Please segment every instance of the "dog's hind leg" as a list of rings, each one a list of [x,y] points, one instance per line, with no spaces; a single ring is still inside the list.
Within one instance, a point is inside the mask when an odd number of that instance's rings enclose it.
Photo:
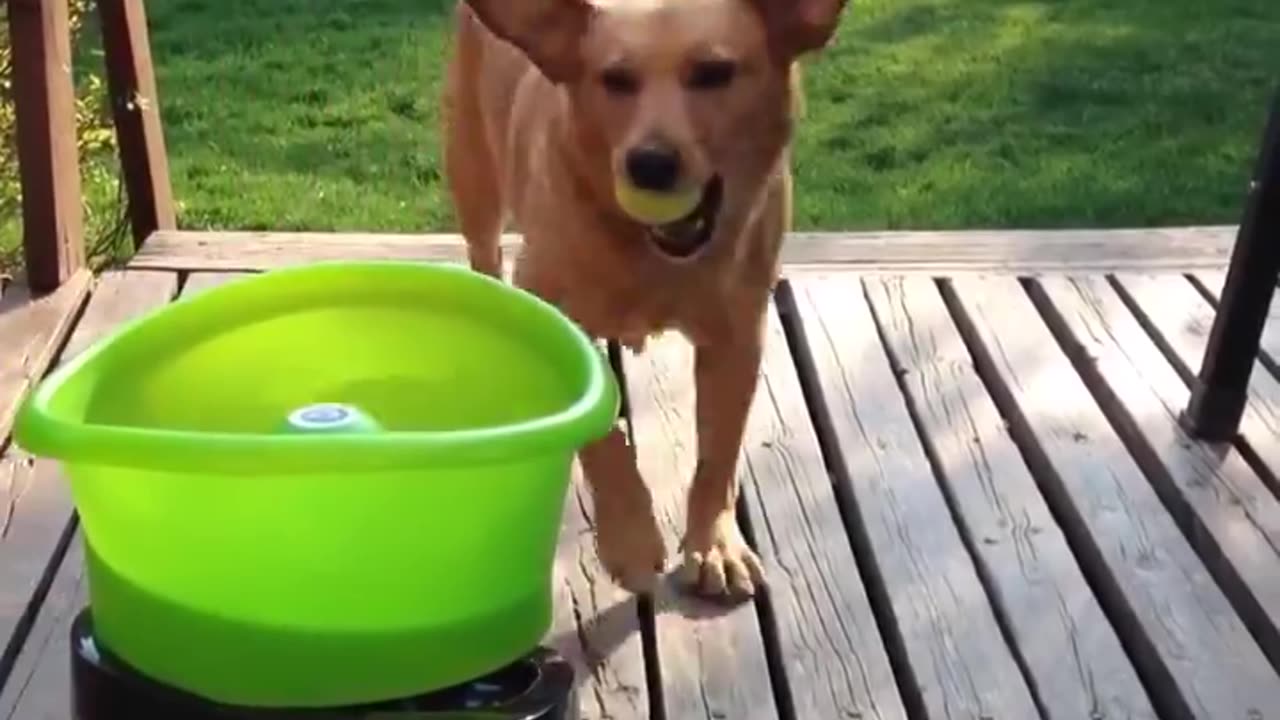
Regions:
[[[475,28],[468,25],[475,21],[464,12],[458,21],[457,46],[447,70],[444,103],[444,157],[447,180],[461,232],[467,242],[469,259],[472,269],[498,278],[502,277],[502,257],[500,241],[505,219],[505,211],[497,159],[487,137],[477,80],[480,72],[481,47]]]

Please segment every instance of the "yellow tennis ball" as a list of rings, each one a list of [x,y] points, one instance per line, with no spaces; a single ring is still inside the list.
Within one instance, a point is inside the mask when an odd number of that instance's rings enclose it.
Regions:
[[[645,223],[656,225],[670,223],[681,219],[693,212],[702,199],[702,189],[697,187],[687,190],[679,190],[671,192],[657,192],[645,190],[637,187],[624,178],[615,177],[615,194],[621,208],[634,218]]]

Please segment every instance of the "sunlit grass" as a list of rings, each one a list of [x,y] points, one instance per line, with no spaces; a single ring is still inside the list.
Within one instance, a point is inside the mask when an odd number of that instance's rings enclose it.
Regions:
[[[835,46],[808,65],[808,113],[797,140],[797,225],[802,228],[837,229],[1098,226],[1235,222],[1280,60],[1280,4],[1269,0],[1154,0],[1039,2],[1004,0],[854,0]],[[183,226],[195,228],[418,230],[451,230],[453,222],[443,187],[437,103],[453,0],[148,0],[172,175]]]

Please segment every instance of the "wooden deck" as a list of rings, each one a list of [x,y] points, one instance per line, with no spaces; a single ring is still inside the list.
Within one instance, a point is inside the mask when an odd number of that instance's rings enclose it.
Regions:
[[[590,496],[577,484],[569,500],[559,551],[553,643],[581,664],[583,718],[890,720],[898,718],[1116,720],[1123,718],[1258,720],[1280,717],[1280,323],[1268,329],[1239,441],[1219,446],[1191,440],[1176,422],[1205,344],[1234,229],[1174,232],[1034,234],[1012,254],[1009,234],[817,236],[795,242],[769,318],[767,353],[742,455],[740,517],[770,571],[770,587],[757,601],[728,609],[694,601],[667,587],[641,601],[622,593],[601,573],[592,542]],[[242,235],[237,246],[211,244],[196,233],[162,233],[150,240],[129,269],[95,279],[82,274],[34,304],[12,289],[0,305],[0,720],[68,719],[68,623],[87,597],[80,541],[68,493],[55,464],[32,459],[6,441],[19,398],[50,366],[73,355],[119,322],[242,273],[320,258],[377,257],[456,261],[457,243],[413,239]],[[691,352],[682,340],[668,335],[640,355],[620,356],[634,441],[672,550],[682,526],[683,492],[695,461]]]

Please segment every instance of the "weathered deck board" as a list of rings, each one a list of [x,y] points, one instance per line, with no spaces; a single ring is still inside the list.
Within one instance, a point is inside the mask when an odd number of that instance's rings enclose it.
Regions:
[[[1232,225],[1104,230],[992,230],[920,232],[791,233],[783,247],[783,262],[788,265],[846,266],[873,273],[984,271],[1015,272],[1105,272],[1121,270],[1216,270],[1226,267],[1236,232]],[[252,271],[323,260],[395,260],[465,262],[465,247],[457,234],[420,234],[217,232],[161,231],[154,233],[131,261],[131,267],[170,270]],[[508,234],[503,241],[508,253],[518,245],[520,236]]]
[[[16,720],[67,720],[71,719],[70,646],[70,626],[75,617],[87,604],[88,586],[84,563],[82,536],[77,531],[71,539],[67,552],[56,572],[48,596],[41,607],[30,636],[18,658],[9,680],[0,690],[0,718]]]
[[[1130,300],[1131,309],[1143,321],[1184,379],[1189,381],[1198,371],[1213,323],[1216,310],[1185,278],[1175,275],[1141,275],[1123,274],[1116,277],[1117,286]],[[1240,434],[1246,443],[1269,469],[1273,478],[1280,475],[1280,381],[1257,360],[1249,383],[1247,404],[1240,425]],[[1280,485],[1272,484],[1272,492],[1280,492]]]
[[[1278,289],[1269,307],[1268,317],[1260,339],[1261,360],[1271,369],[1273,374],[1280,376],[1280,289]],[[1216,308],[1225,280],[1226,272],[1203,271],[1192,274],[1193,282],[1199,285],[1202,293],[1210,297]]]
[[[1220,297],[1221,291],[1224,286],[1227,273],[1225,269],[1220,271],[1201,271],[1190,274],[1192,282],[1201,286],[1201,291],[1211,297],[1216,304]],[[1269,316],[1273,316],[1277,310],[1275,301],[1273,302]],[[1280,291],[1276,294],[1280,297]]]
[[[978,374],[934,282],[926,278],[867,279],[865,282],[872,308],[928,450],[962,524],[969,545],[978,562],[988,590],[1005,621],[1047,718],[1155,718],[1155,713],[1135,671],[1085,579],[1065,539]]]
[[[1151,699],[1164,718],[1262,718],[1280,706],[1280,679],[1163,505],[1015,279],[957,278],[944,286],[961,329],[1022,449],[1028,456],[1067,535],[1152,695]]]
[[[189,297],[205,290],[215,288],[245,277],[252,273],[242,272],[201,272],[190,274],[182,284],[181,292],[183,297]]]
[[[1031,718],[1040,715],[1018,665],[1005,641],[987,596],[922,447],[876,331],[873,319],[856,274],[798,278],[791,285],[824,402],[837,478],[852,501],[854,530],[867,538],[859,553],[870,553],[904,650],[919,702],[931,717]]]
[[[755,605],[748,603],[729,608],[688,595],[673,581],[660,583],[654,594],[654,623],[666,718],[749,720],[778,717]],[[686,341],[673,333],[649,341],[645,352],[624,362],[639,469],[652,491],[656,517],[661,525],[670,560],[678,561],[677,550],[684,531],[686,493],[697,459],[694,413],[693,352]]]
[[[25,636],[25,626],[33,616],[50,574],[58,559],[72,513],[70,493],[54,462],[42,460],[32,461],[23,453],[11,447],[0,462],[0,482],[13,481],[2,486],[13,494],[6,498],[5,532],[0,535],[0,640],[12,649],[0,654],[0,683],[5,678],[3,658],[11,656]],[[143,271],[106,274],[97,285],[85,311],[61,354],[61,362],[72,358],[123,321],[167,303],[176,292],[176,276],[171,273]]]
[[[557,556],[556,615],[550,642],[579,665],[581,714],[589,720],[902,717],[1109,718],[1186,718],[1260,720],[1280,705],[1280,504],[1248,462],[1280,442],[1280,395],[1252,397],[1241,450],[1192,442],[1175,423],[1212,317],[1212,306],[1183,275],[1139,276],[1169,267],[1189,273],[1211,296],[1220,284],[1219,267],[1130,257],[1116,281],[1051,277],[1030,281],[1031,299],[1007,271],[1038,273],[1043,254],[1013,259],[992,277],[963,277],[938,286],[928,277],[956,264],[982,270],[981,250],[948,253],[939,243],[957,234],[902,234],[823,237],[850,263],[887,262],[859,280],[827,265],[827,278],[792,267],[796,301],[770,320],[768,348],[739,466],[744,518],[772,576],[762,601],[730,609],[700,602],[664,583],[656,597],[655,637],[641,634],[649,609],[607,579],[595,556],[590,495],[574,476]],[[31,460],[13,446],[0,459],[0,643],[18,638],[0,662],[0,719],[68,718],[67,630],[86,598],[80,550],[67,487],[52,463]],[[673,562],[683,525],[685,493],[696,457],[691,350],[681,338],[667,335],[627,362],[640,461],[657,500]],[[62,357],[70,358],[121,320],[165,303],[178,291],[176,273],[110,273],[89,294],[82,327],[63,329],[44,365],[69,335]],[[242,275],[236,268],[191,273],[184,296]],[[1262,346],[1274,371],[1280,328],[1269,327]],[[1273,373],[1258,367],[1253,383],[1280,386]],[[793,358],[784,331],[797,331],[803,352]],[[1167,288],[1142,297],[1132,290],[1147,280]],[[811,421],[806,390],[822,397]],[[0,332],[0,366],[10,360]],[[897,266],[913,277],[886,279]],[[6,517],[5,497],[19,499]]]
[[[553,630],[548,642],[573,663],[579,673],[579,708],[581,720],[643,720],[650,717],[648,689],[636,599],[615,585],[603,568],[596,553],[589,494],[580,468],[575,461],[573,483],[569,489],[557,552]]]
[[[779,644],[778,670],[785,674],[794,718],[862,718],[866,720],[888,720],[906,717],[903,702],[844,527],[781,322],[776,312],[769,312],[763,365],[748,421],[739,467],[741,494],[755,542],[772,580],[767,590]]]
[[[86,310],[76,327],[61,356],[62,363],[77,355],[89,346],[105,337],[122,323],[158,309],[169,302],[176,295],[178,287],[176,274],[166,272],[125,270],[107,272],[101,276]]]
[[[11,288],[0,297],[0,450],[11,431],[15,416],[27,392],[44,374],[60,349],[92,287],[94,277],[86,269],[75,274],[56,291],[34,299],[26,288]]]
[[[1068,352],[1103,399],[1103,407],[1128,444],[1215,577],[1225,589],[1273,665],[1280,666],[1280,503],[1233,447],[1195,441],[1182,430],[1178,420],[1191,392],[1104,278],[1046,278],[1039,282],[1051,322],[1068,342]]]
[[[0,687],[2,687],[52,578],[51,558],[59,557],[70,527],[71,499],[69,489],[52,463],[38,462],[20,450],[12,447],[0,457],[0,546]]]

